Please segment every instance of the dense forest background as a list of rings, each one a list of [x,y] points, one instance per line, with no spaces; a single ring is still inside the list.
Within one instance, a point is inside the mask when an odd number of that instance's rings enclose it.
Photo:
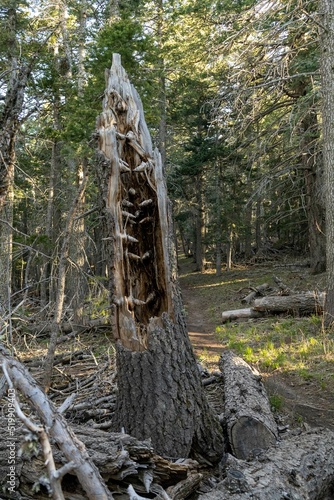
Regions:
[[[283,253],[307,259],[314,273],[324,271],[326,258],[324,229],[325,215],[320,107],[320,53],[317,2],[305,0],[157,0],[41,1],[0,0],[0,126],[1,130],[0,185],[0,306],[6,318],[8,310],[38,302],[43,315],[62,311],[62,292],[72,319],[80,323],[98,307],[106,276],[106,266],[99,214],[99,198],[95,168],[95,120],[100,112],[105,83],[105,69],[110,67],[113,52],[121,54],[122,63],[141,96],[153,140],[161,151],[174,210],[175,226],[180,248],[188,255],[193,255],[199,271],[211,265],[218,275],[238,260],[259,259]]]

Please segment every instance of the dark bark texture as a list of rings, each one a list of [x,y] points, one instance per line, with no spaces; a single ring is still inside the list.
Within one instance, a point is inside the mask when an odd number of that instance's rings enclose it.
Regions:
[[[107,74],[107,83],[102,113],[97,120],[98,151],[99,159],[97,167],[101,207],[104,223],[104,247],[108,269],[112,314],[113,335],[117,341],[118,397],[114,423],[116,432],[123,428],[126,432],[142,439],[150,438],[156,451],[163,456],[174,457],[188,456],[191,452],[204,456],[214,461],[222,457],[224,447],[221,427],[206,402],[196,362],[187,333],[183,313],[183,307],[177,280],[176,259],[170,204],[168,200],[160,153],[152,148],[151,140],[145,121],[141,100],[122,67],[119,55],[114,54],[111,70]]]
[[[132,352],[118,344],[118,376],[122,384],[122,389],[119,395],[115,414],[118,431],[123,426],[126,432],[137,437],[151,437],[154,448],[165,456],[172,458],[187,457],[192,451],[196,459],[198,454],[204,454],[210,460],[216,461],[222,453],[221,429],[217,420],[212,414],[202,389],[199,373],[185,328],[174,323],[164,314],[162,318],[151,320],[149,328],[149,344],[146,352]]]
[[[302,500],[330,500],[334,498],[334,433],[326,429],[317,429],[286,439],[259,456],[257,460],[248,462],[229,456],[225,463],[225,478],[219,483],[215,489],[204,495],[199,495],[199,500]]]
[[[242,359],[234,354],[230,351],[224,351],[219,362],[219,366],[224,378],[224,394],[225,398],[224,405],[224,418],[231,448],[234,454],[237,458],[248,459],[253,458],[257,451],[270,448],[276,442],[278,435],[277,426],[274,419],[266,392],[259,373],[254,370]]]

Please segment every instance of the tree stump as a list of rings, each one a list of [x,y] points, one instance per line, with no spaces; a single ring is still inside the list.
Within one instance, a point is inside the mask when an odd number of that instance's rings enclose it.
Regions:
[[[150,135],[145,122],[142,104],[139,95],[129,81],[118,54],[114,54],[111,70],[107,74],[107,81],[102,113],[97,120],[98,152],[98,181],[100,190],[101,212],[104,222],[104,248],[108,269],[113,331],[117,344],[118,396],[114,424],[116,432],[124,428],[126,432],[140,439],[152,439],[153,446],[159,454],[169,457],[187,457],[191,451],[204,455],[211,460],[218,460],[223,455],[223,439],[220,424],[211,411],[205,398],[194,354],[186,331],[181,297],[177,281],[177,270],[170,205],[167,196],[160,154],[156,149],[153,153]]]

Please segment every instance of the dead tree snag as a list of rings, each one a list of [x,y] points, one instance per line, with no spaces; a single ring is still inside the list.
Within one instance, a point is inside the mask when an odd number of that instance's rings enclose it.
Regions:
[[[182,310],[182,302],[177,282],[175,257],[170,209],[167,197],[160,153],[153,150],[150,135],[145,121],[141,100],[122,67],[119,54],[114,54],[111,70],[107,74],[106,88],[102,112],[97,121],[98,150],[99,158],[97,171],[101,197],[101,210],[104,222],[105,244],[104,250],[108,269],[114,336],[117,341],[117,362],[119,391],[115,416],[115,431],[124,428],[126,432],[142,439],[151,438],[156,451],[165,456],[173,457],[188,456],[191,451],[195,451],[215,461],[223,454],[222,432],[218,421],[211,412],[205,398],[195,359],[187,333]]]

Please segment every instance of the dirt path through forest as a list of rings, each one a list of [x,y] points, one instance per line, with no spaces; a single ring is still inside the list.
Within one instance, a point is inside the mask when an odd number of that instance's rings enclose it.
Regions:
[[[205,308],[201,307],[201,299],[193,288],[182,286],[182,294],[186,312],[188,333],[192,343],[194,351],[199,360],[203,360],[210,371],[218,369],[218,361],[223,348],[221,343],[216,338],[215,333],[215,326],[212,321],[208,316]]]
[[[287,419],[290,425],[298,425],[305,423],[314,426],[322,426],[334,429],[334,391],[330,387],[328,391],[320,390],[316,385],[306,381],[301,381],[295,376],[276,372],[262,375],[269,395],[279,395],[285,401],[282,409],[283,419]],[[217,370],[220,355],[224,347],[215,336],[215,329],[217,325],[210,314],[207,305],[203,303],[203,297],[200,292],[201,288],[192,283],[192,278],[188,279],[194,271],[189,268],[189,264],[186,271],[181,267],[180,274],[180,281],[185,309],[189,336],[191,340],[195,353],[200,362],[211,371]],[[182,272],[186,272],[187,277],[182,279]],[[224,299],[222,295],[222,311],[224,308]]]

